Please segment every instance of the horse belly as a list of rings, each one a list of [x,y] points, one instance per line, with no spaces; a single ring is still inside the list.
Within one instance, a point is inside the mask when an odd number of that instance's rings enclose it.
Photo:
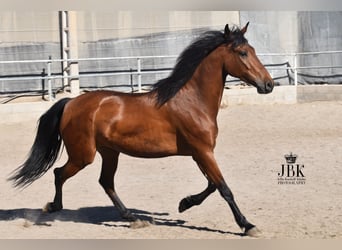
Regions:
[[[147,133],[143,134],[122,134],[113,136],[110,140],[111,147],[119,151],[132,156],[141,157],[151,158],[156,157],[163,157],[177,154],[177,147],[174,140],[171,135],[163,135],[159,137],[153,134]]]
[[[144,122],[135,122],[122,120],[114,122],[111,126],[106,129],[107,131],[102,134],[100,141],[117,151],[133,156],[150,158],[159,157],[164,157],[177,154],[178,152],[175,133],[171,131],[168,126],[159,125],[158,123]]]

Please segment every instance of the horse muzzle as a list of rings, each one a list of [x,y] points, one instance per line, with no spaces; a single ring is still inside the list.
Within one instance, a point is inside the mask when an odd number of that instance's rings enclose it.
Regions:
[[[257,92],[260,94],[267,94],[272,92],[274,87],[274,82],[272,81],[267,81],[266,83],[260,84],[256,84]]]

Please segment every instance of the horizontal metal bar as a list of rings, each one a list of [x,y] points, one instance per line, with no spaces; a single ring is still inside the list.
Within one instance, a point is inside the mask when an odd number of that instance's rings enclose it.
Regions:
[[[13,61],[0,61],[0,64],[10,64],[19,63],[17,64],[26,63],[45,63],[52,62],[52,60],[47,60],[47,59],[45,60],[29,60]]]
[[[305,55],[312,55],[325,54],[329,54],[342,53],[342,51],[321,51],[317,52],[298,52],[280,53],[257,53],[257,56],[288,56]]]
[[[159,56],[138,56],[116,57],[111,57],[89,58],[67,59],[54,59],[50,60],[46,59],[38,60],[28,60],[4,61],[0,61],[0,64],[23,63],[33,63],[64,62],[71,62],[92,61],[99,61],[112,60],[116,60],[139,59],[164,58],[176,58],[179,56],[177,55],[161,55]],[[256,55],[261,56],[285,56],[306,55],[328,54],[342,53],[342,51],[321,51],[319,52],[306,52],[284,53],[259,53]]]
[[[342,65],[338,65],[334,66],[300,66],[296,68],[299,69],[318,69],[323,68],[321,69],[332,68],[342,68]]]
[[[43,77],[39,76],[41,77],[8,77],[0,78],[0,81],[10,81],[25,80],[42,80],[53,79],[50,77],[51,78],[47,77]]]
[[[21,63],[45,63],[52,62],[50,63],[57,62],[72,62],[91,61],[97,61],[116,60],[125,60],[130,59],[134,60],[141,59],[162,58],[175,58],[179,56],[173,55],[166,55],[164,56],[139,56],[119,57],[112,57],[92,58],[88,58],[68,59],[55,59],[47,60],[49,59],[41,60],[31,60],[11,61],[0,61],[0,64],[4,64]]]
[[[297,69],[318,69],[323,68],[321,69],[332,68],[342,68],[342,65],[337,65],[335,66],[304,66],[296,67],[296,70]],[[269,69],[270,70],[293,70],[295,69],[295,67],[277,67],[267,66],[265,67]]]
[[[143,59],[160,58],[176,58],[179,56],[175,55],[168,55],[164,56],[138,56],[120,57],[113,57],[95,58],[89,58],[71,59],[67,59],[63,61],[90,61],[107,60],[120,60],[133,59],[137,60],[138,59]]]
[[[95,74],[84,74],[69,76],[58,75],[54,76],[36,77],[8,77],[0,78],[0,81],[5,81],[24,80],[45,80],[54,79],[71,78],[75,78],[94,77],[111,76],[128,75],[132,75],[147,74],[166,73],[171,72],[171,70],[159,70],[157,71],[141,71],[140,73],[136,71],[128,72],[105,73]]]
[[[95,77],[102,77],[111,76],[128,75],[151,74],[164,73],[168,73],[172,71],[173,70],[165,70],[151,71],[153,70],[139,72],[135,70],[136,71],[124,72],[109,73],[89,74],[83,74],[71,76],[62,76],[62,75],[39,77],[7,77],[1,78],[0,76],[0,81],[5,81],[26,80],[41,80],[69,78],[74,78]],[[318,69],[323,68],[321,69],[334,68],[342,68],[342,65],[338,65],[336,66],[309,66],[297,67],[297,71],[299,69]],[[296,68],[292,67],[273,67],[269,66],[265,68],[267,68],[271,71],[280,70],[293,70]]]
[[[321,51],[317,52],[296,52],[297,55],[310,55],[325,54],[329,54],[342,53],[342,51]]]

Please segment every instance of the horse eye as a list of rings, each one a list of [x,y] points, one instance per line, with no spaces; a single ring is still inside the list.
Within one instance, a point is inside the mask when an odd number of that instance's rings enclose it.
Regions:
[[[239,54],[241,57],[247,57],[248,54],[247,51],[240,51]]]

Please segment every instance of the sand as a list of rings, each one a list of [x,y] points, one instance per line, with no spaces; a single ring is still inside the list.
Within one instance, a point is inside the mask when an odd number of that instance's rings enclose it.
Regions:
[[[82,239],[87,238],[128,239],[246,239],[235,222],[230,209],[217,191],[199,206],[191,208],[183,213],[178,213],[178,203],[183,197],[202,191],[208,183],[190,157],[173,157],[158,159],[139,159],[121,155],[115,181],[117,191],[123,202],[142,220],[149,222],[147,226],[135,228],[122,219],[98,183],[101,161],[98,155],[93,163],[68,181],[64,187],[64,210],[51,214],[42,213],[42,208],[54,196],[53,171],[49,171],[41,178],[24,190],[14,189],[6,179],[14,169],[23,162],[32,144],[35,134],[37,116],[33,115],[30,119],[17,123],[7,123],[5,116],[0,123],[0,160],[1,164],[0,179],[0,238]],[[272,239],[342,238],[342,102],[317,102],[304,104],[286,105],[257,105],[235,106],[221,109],[218,117],[219,133],[215,154],[223,174],[243,214],[262,231],[261,238]],[[306,184],[278,184],[278,173],[286,163],[284,155],[292,152],[298,155],[296,164],[305,167],[301,169]],[[66,161],[65,151],[55,166],[60,166]]]

